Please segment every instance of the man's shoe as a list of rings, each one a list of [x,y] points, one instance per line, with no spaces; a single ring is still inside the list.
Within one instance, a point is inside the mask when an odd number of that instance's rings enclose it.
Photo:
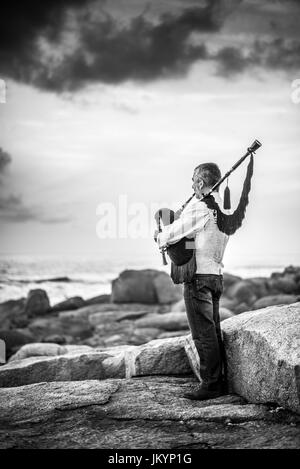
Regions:
[[[193,400],[204,400],[213,399],[221,396],[225,394],[224,393],[221,386],[219,386],[214,389],[210,389],[203,387],[199,387],[201,388],[197,391],[192,393],[187,393],[182,397]]]

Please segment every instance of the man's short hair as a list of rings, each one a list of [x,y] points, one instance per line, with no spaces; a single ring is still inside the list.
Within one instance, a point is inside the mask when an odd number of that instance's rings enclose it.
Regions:
[[[213,163],[204,163],[199,165],[195,168],[194,173],[196,172],[199,177],[204,181],[204,187],[211,187],[218,182],[221,178],[221,172],[217,164]],[[215,189],[218,191],[219,189],[220,188]]]

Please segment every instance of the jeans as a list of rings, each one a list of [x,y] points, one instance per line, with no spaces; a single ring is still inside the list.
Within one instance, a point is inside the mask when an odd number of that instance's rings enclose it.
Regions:
[[[223,276],[211,274],[195,274],[190,282],[184,282],[184,297],[186,308],[187,316],[192,337],[200,358],[200,374],[203,386],[209,387],[221,382],[223,375],[226,375],[226,368],[225,351],[222,339],[220,324],[219,309],[219,300],[223,290]]]

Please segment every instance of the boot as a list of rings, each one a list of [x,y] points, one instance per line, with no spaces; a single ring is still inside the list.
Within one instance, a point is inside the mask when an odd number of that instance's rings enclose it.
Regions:
[[[213,399],[221,396],[225,394],[223,390],[223,388],[222,383],[218,382],[210,385],[201,385],[199,389],[196,391],[192,393],[186,393],[183,397],[193,400],[204,400]]]

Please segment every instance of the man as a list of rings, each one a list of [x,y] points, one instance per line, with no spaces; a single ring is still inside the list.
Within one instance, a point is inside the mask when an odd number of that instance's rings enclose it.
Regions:
[[[195,238],[196,272],[190,281],[184,283],[184,297],[189,325],[194,343],[200,358],[200,374],[202,382],[199,390],[194,393],[186,394],[185,397],[192,399],[202,400],[214,398],[224,394],[226,369],[225,356],[220,327],[219,308],[219,302],[223,289],[223,265],[222,261],[229,236],[218,229],[215,210],[209,209],[201,199],[203,195],[207,194],[220,179],[221,175],[219,167],[213,163],[205,163],[196,167],[192,178],[195,197],[184,209],[178,219],[163,228],[162,232],[157,233],[157,242],[160,248],[176,243],[184,237]],[[216,203],[222,208],[223,204],[217,188],[212,194]],[[232,212],[226,209],[226,215]]]

